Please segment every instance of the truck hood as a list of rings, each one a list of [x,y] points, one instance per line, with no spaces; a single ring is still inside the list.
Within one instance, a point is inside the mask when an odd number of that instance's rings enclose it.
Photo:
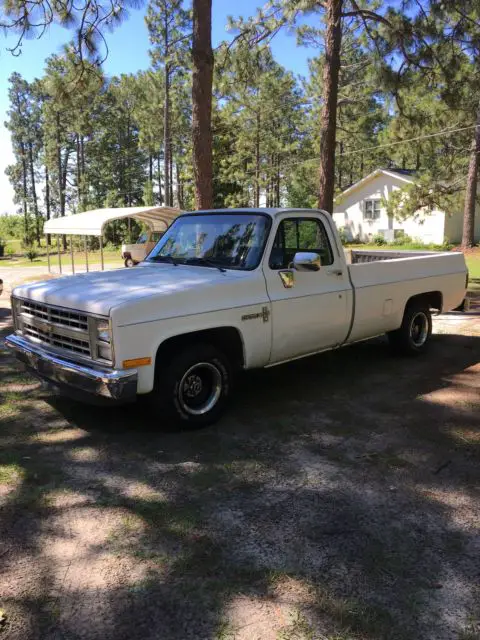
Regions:
[[[112,308],[141,298],[164,296],[217,285],[230,286],[232,281],[244,278],[246,272],[236,271],[228,271],[224,273],[212,268],[182,265],[157,264],[150,266],[140,266],[132,268],[61,277],[56,279],[16,287],[13,293],[14,296],[48,304],[90,313],[108,316]]]

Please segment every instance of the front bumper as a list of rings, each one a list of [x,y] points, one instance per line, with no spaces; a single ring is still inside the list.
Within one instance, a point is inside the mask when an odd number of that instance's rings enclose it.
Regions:
[[[135,399],[137,391],[137,373],[136,369],[128,370],[114,370],[95,366],[94,368],[63,359],[17,335],[13,334],[4,339],[6,346],[11,349],[19,360],[25,364],[36,375],[42,379],[67,391],[71,389],[79,392],[85,396],[89,397],[106,399],[118,403],[128,402]]]

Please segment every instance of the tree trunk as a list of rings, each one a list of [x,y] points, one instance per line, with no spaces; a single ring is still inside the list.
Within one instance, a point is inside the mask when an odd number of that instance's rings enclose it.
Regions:
[[[152,184],[153,186],[153,161],[151,153],[149,156],[149,180]]]
[[[170,206],[173,206],[173,158],[172,149],[170,148],[169,169],[170,184],[169,189],[169,198]]]
[[[45,197],[46,213],[46,217],[47,221],[50,220],[51,216],[50,189],[49,174],[48,168],[45,164]],[[51,237],[49,233],[47,236],[47,243],[50,247],[51,243]]]
[[[65,193],[63,187],[63,174],[61,153],[60,130],[60,115],[57,111],[56,118],[56,152],[58,179],[59,201],[59,207],[60,215],[62,218],[65,214]]]
[[[341,41],[342,36],[341,13],[343,0],[326,0],[325,64],[323,74],[323,104],[320,127],[320,158],[318,204],[320,208],[332,213],[333,209],[335,170],[335,152],[338,90]]]
[[[162,189],[161,168],[160,157],[160,153],[157,157],[157,167],[158,179],[159,201],[160,207],[163,203],[164,199],[163,200]]]
[[[164,89],[165,93],[164,106],[164,180],[165,206],[171,206],[170,195],[170,116],[170,88],[169,67],[167,63],[165,66],[165,82]]]
[[[255,151],[255,178],[254,201],[254,207],[258,208],[260,205],[260,114],[257,110],[256,119],[256,128]]]
[[[25,244],[29,244],[29,231],[28,208],[27,172],[27,165],[26,160],[24,143],[22,141],[20,144],[22,164],[22,175],[23,189],[22,200],[24,219],[24,238]]]
[[[33,155],[32,143],[30,142],[28,146],[29,158],[29,168],[31,185],[31,189],[32,201],[35,218],[35,226],[37,246],[40,247],[41,242],[40,241],[40,219],[38,207],[38,202],[37,198],[35,177]]]
[[[280,178],[280,159],[278,156],[277,161],[276,183],[276,200],[275,204],[276,208],[281,206],[280,202],[281,198],[280,193],[281,195]]]
[[[211,41],[212,21],[212,0],[193,0],[193,27],[192,60],[193,65],[192,78],[192,128],[194,184],[196,209],[208,209],[213,207],[213,174],[212,129],[211,121],[212,107],[212,91],[214,60]]]
[[[183,187],[181,179],[181,174],[178,163],[176,163],[176,180],[177,196],[177,200],[179,209],[184,210],[183,191]]]
[[[343,142],[340,142],[339,149],[340,155],[340,159],[338,165],[338,187],[340,191],[342,190],[343,176],[343,169],[342,156],[344,147]]]
[[[462,248],[466,249],[474,246],[475,240],[474,234],[475,222],[475,213],[477,189],[478,171],[480,148],[480,103],[478,104],[477,117],[475,133],[471,145],[471,152],[468,171],[464,207],[463,231],[462,240]]]
[[[84,138],[82,134],[80,137],[80,141],[81,161],[81,171],[83,178],[85,175],[85,159],[84,142]]]
[[[60,181],[61,205],[61,215],[65,217],[66,203],[66,189],[67,179],[68,163],[70,154],[70,150],[68,147],[65,151],[65,156],[62,164],[61,153],[60,156],[60,166],[61,170]],[[63,235],[63,247],[64,251],[67,251],[67,239],[66,235]]]
[[[76,169],[77,189],[78,207],[81,211],[82,207],[82,200],[81,177],[81,160],[80,141],[80,137],[77,133],[76,140]]]

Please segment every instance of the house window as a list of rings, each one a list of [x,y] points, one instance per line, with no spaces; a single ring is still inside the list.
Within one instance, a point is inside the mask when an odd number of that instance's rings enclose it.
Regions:
[[[380,218],[381,208],[381,200],[377,199],[364,200],[364,219],[369,220],[377,220]]]

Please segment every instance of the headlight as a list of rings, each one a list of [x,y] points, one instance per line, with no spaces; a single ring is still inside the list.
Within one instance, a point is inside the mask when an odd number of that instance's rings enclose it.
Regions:
[[[108,320],[97,320],[96,326],[97,332],[97,337],[99,341],[104,342],[109,344],[111,340],[110,325]]]
[[[95,351],[96,353],[95,358],[112,362],[111,333],[110,324],[108,319],[95,319],[96,339]]]

